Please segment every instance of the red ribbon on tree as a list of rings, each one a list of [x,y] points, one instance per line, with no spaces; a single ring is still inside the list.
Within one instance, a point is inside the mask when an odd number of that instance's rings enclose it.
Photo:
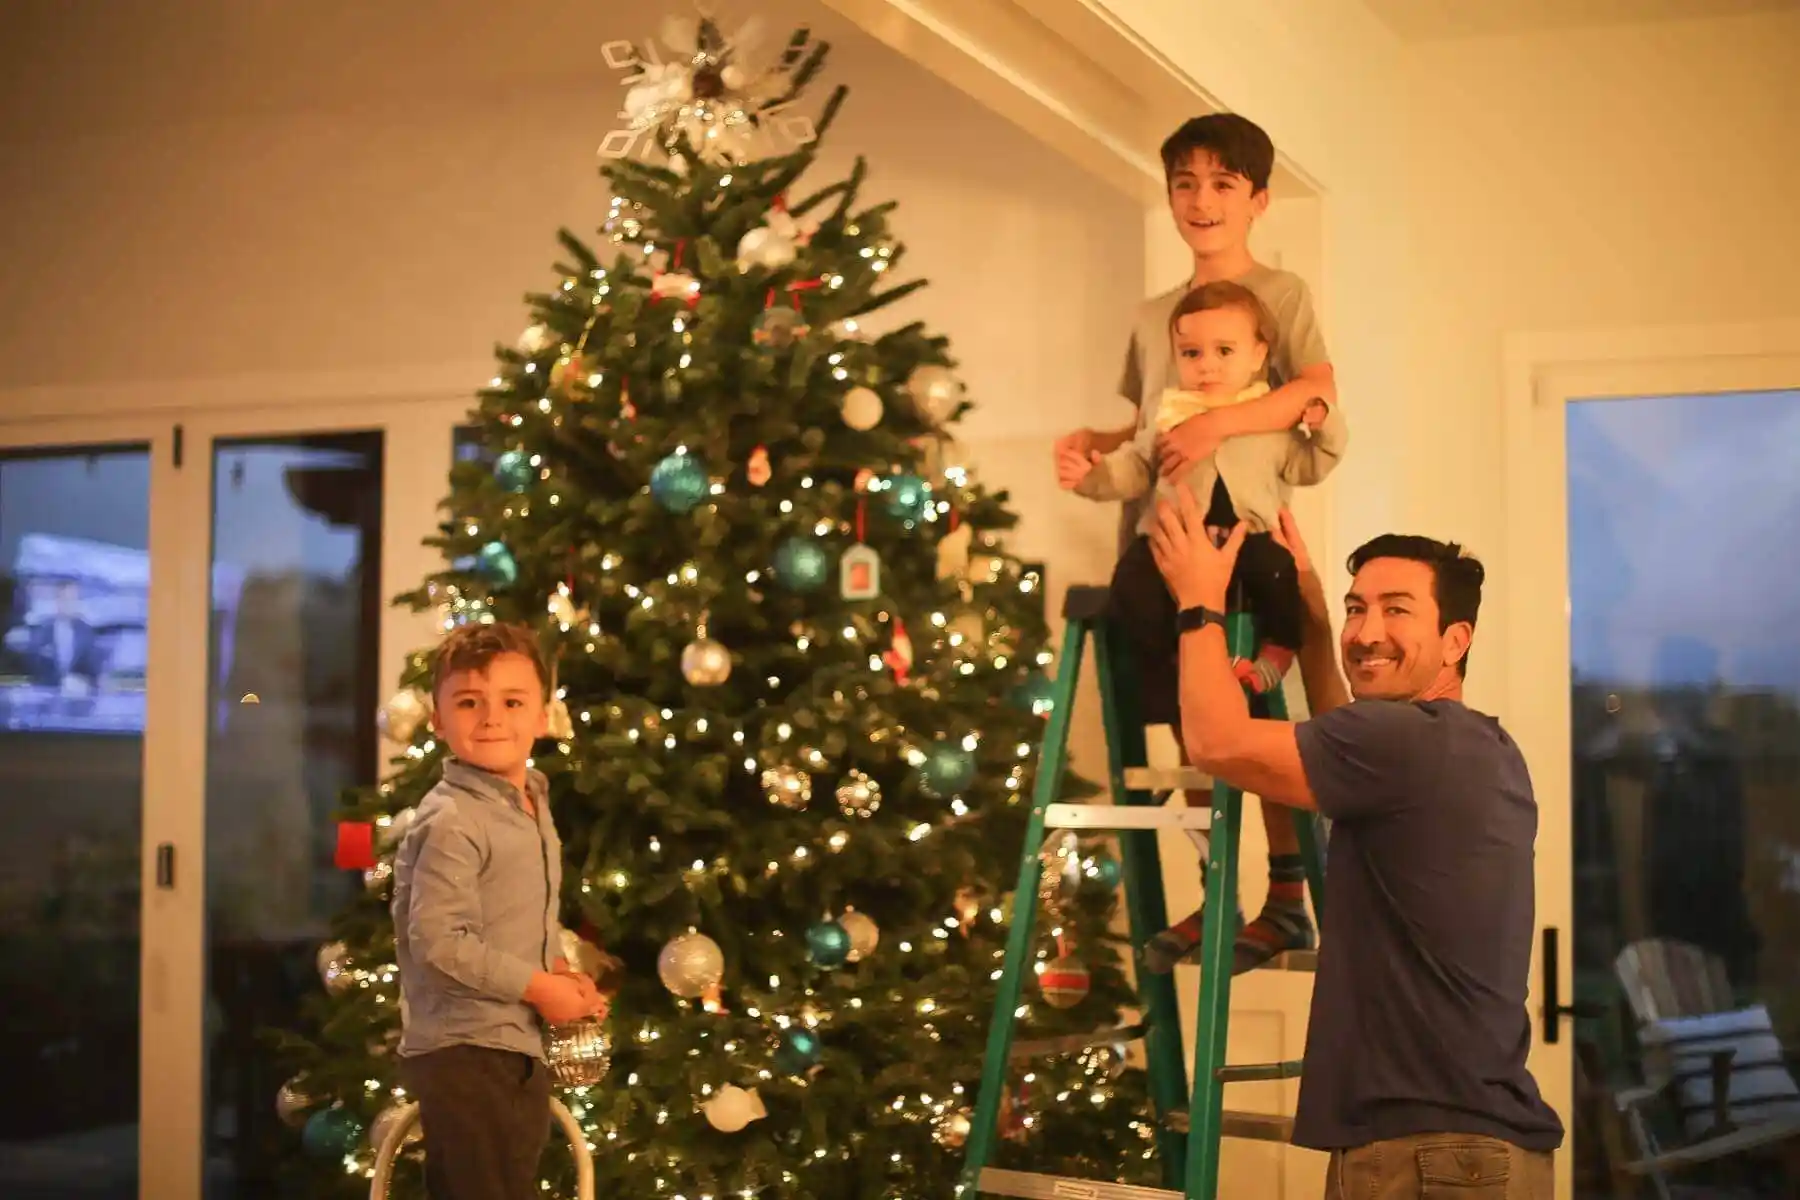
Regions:
[[[375,866],[378,860],[374,848],[374,825],[369,822],[338,822],[336,829],[337,835],[334,862],[337,869],[350,870],[367,870]]]

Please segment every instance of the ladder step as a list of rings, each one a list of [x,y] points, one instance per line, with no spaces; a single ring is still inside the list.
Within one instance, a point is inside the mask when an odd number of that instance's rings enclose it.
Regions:
[[[981,1194],[1024,1198],[1028,1200],[1183,1200],[1183,1192],[1135,1185],[990,1168],[984,1168],[979,1175],[977,1187]]]
[[[1043,1039],[1015,1042],[1008,1057],[1013,1060],[1027,1059],[1050,1055],[1064,1054],[1092,1047],[1142,1039],[1146,1032],[1146,1026],[1143,1023]]]
[[[1289,1060],[1275,1063],[1231,1065],[1222,1066],[1215,1071],[1215,1077],[1222,1082],[1245,1082],[1299,1078],[1302,1074],[1303,1060]]]
[[[1180,805],[1155,806],[1143,805],[1104,805],[1055,803],[1047,806],[1045,822],[1047,828],[1055,830],[1086,829],[1159,829],[1204,830],[1211,828],[1211,807],[1192,808]]]
[[[1158,768],[1144,767],[1126,769],[1123,774],[1126,787],[1131,790],[1155,792],[1172,791],[1210,791],[1214,782],[1211,776],[1193,767]]]
[[[1318,950],[1293,950],[1279,954],[1261,969],[1268,970],[1281,970],[1297,972],[1317,972]]]
[[[1294,1122],[1292,1116],[1226,1110],[1221,1115],[1221,1135],[1225,1137],[1285,1143],[1291,1142]],[[1189,1129],[1188,1113],[1183,1109],[1169,1113],[1167,1124],[1172,1130],[1184,1133]]]

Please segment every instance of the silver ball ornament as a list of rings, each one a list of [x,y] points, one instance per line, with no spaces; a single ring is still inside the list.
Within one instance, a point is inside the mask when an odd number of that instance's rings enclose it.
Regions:
[[[378,711],[376,720],[379,732],[388,740],[403,745],[410,743],[429,717],[429,706],[425,697],[415,689],[407,688],[395,693]]]
[[[907,381],[907,389],[920,415],[934,424],[941,423],[950,418],[962,400],[963,388],[952,372],[943,366],[927,365],[916,369]]]
[[[304,1090],[302,1077],[297,1076],[284,1083],[278,1090],[275,1100],[275,1106],[279,1119],[288,1127],[298,1128],[304,1125],[308,1116],[308,1111],[315,1101]]]
[[[721,949],[711,938],[699,932],[690,931],[667,942],[659,954],[658,965],[659,978],[672,993],[683,998],[696,998],[719,984],[723,977],[724,963]]]
[[[689,684],[698,687],[717,686],[727,682],[732,670],[731,652],[721,641],[708,637],[701,637],[688,644],[683,651],[680,664],[683,675]]]
[[[411,1121],[410,1125],[403,1139],[402,1145],[412,1144],[421,1140],[423,1131],[420,1123],[414,1118],[417,1108],[416,1102],[404,1102],[388,1106],[378,1113],[369,1129],[369,1140],[371,1147],[378,1151],[384,1146],[393,1130],[404,1122]]]
[[[339,996],[353,985],[352,967],[346,944],[340,940],[324,944],[318,952],[316,960],[317,969],[328,992]]]

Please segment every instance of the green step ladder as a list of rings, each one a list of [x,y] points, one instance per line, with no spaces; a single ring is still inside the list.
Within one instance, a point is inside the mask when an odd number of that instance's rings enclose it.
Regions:
[[[1225,1063],[1235,931],[1242,792],[1192,769],[1149,769],[1134,655],[1110,620],[1106,587],[1071,587],[1063,603],[1066,626],[1047,730],[1042,744],[1002,971],[986,1048],[982,1079],[956,1195],[961,1200],[993,1195],[1040,1200],[1216,1200],[1221,1136],[1287,1142],[1293,1129],[1290,1117],[1224,1110],[1224,1083],[1297,1078],[1302,1061],[1233,1066]],[[1136,966],[1142,1023],[1080,1035],[1014,1043],[1013,1023],[1025,979],[1031,972],[1042,848],[1050,831],[1118,831],[1134,966],[1150,938],[1169,925],[1157,836],[1160,829],[1184,830],[1207,854],[1194,1084],[1190,1095],[1183,1056],[1175,974],[1155,975]],[[1010,1063],[1140,1038],[1143,1042],[1165,1188],[998,1169],[989,1165],[998,1132],[999,1109]],[[1094,639],[1113,804],[1055,803],[1066,765],[1069,723],[1088,636]],[[1314,912],[1322,915],[1321,839],[1311,813],[1294,812]],[[1251,658],[1255,644],[1250,616],[1233,612],[1226,625],[1232,655]],[[1158,804],[1154,793],[1180,790],[1192,795],[1211,789],[1207,808]],[[1283,954],[1271,966],[1278,969],[1313,971],[1317,954],[1309,951]],[[1270,716],[1286,718],[1285,700],[1279,689],[1266,696]]]

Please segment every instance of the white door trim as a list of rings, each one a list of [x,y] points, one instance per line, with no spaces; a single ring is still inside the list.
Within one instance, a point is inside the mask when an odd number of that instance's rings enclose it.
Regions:
[[[1800,388],[1800,320],[1733,325],[1697,325],[1567,333],[1522,333],[1507,337],[1503,355],[1506,542],[1504,581],[1498,592],[1506,634],[1507,684],[1506,724],[1527,757],[1540,809],[1537,896],[1539,925],[1565,930],[1558,984],[1563,1003],[1571,1001],[1573,934],[1566,464],[1564,409],[1572,400]],[[1543,1043],[1541,945],[1534,950],[1530,1007],[1534,1028],[1532,1068],[1547,1098],[1573,1129],[1573,1029],[1565,1020],[1557,1046]],[[1558,1195],[1572,1188],[1572,1156],[1566,1151],[1557,1157]]]

